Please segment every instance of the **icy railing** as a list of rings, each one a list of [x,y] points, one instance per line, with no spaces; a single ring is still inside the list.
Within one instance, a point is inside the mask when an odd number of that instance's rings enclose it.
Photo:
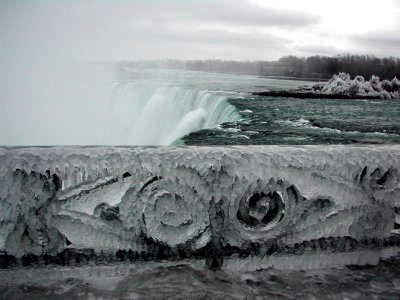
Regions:
[[[400,99],[400,82],[395,76],[391,81],[387,80],[380,81],[379,77],[373,75],[368,81],[362,76],[357,76],[353,79],[351,79],[350,75],[345,73],[339,73],[338,75],[334,75],[328,82],[324,82],[318,83],[312,86],[312,92],[320,94],[333,95],[346,95],[350,97],[375,97],[385,99]]]
[[[225,256],[233,269],[242,267],[235,258],[253,258],[253,262],[245,259],[247,267],[272,266],[271,257],[284,260],[283,264],[294,264],[296,255],[306,256],[317,254],[329,257],[333,253],[357,253],[365,249],[386,256],[397,253],[400,242],[392,237],[399,225],[400,191],[400,145],[387,146],[264,146],[155,148],[143,147],[62,147],[40,148],[0,148],[0,253],[12,260],[29,256],[55,257],[66,251],[89,249],[95,254],[110,253],[122,260],[140,258],[150,259],[204,257],[211,258],[210,265],[221,265]],[[350,256],[348,263],[359,263],[360,256]]]

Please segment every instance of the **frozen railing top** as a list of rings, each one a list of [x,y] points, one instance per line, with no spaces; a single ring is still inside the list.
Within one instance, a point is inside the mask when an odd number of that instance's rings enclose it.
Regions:
[[[0,148],[0,252],[15,257],[30,255],[57,255],[69,249],[92,249],[97,252],[119,253],[121,257],[128,252],[137,257],[144,255],[156,258],[204,256],[213,257],[255,256],[259,257],[320,251],[353,251],[365,247],[383,248],[390,238],[397,223],[400,204],[400,145],[382,146],[273,146],[201,147],[90,147]]]

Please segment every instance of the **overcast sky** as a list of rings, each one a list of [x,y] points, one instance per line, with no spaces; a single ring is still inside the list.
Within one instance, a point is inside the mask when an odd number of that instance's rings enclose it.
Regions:
[[[332,1],[312,0],[144,0],[110,0],[106,1],[72,0],[33,1],[0,0],[0,11],[1,59],[9,63],[20,59],[52,59],[109,61],[163,58],[188,59],[206,59],[211,58],[245,60],[273,60],[285,55],[292,54],[304,56],[317,54],[332,55],[344,53],[373,54],[377,56],[400,56],[400,0],[336,0]]]
[[[80,132],[84,131],[86,119],[81,117],[81,89],[101,72],[86,73],[86,65],[79,63],[89,61],[110,61],[171,58],[176,59],[203,59],[274,60],[289,54],[304,56],[315,55],[334,55],[343,53],[372,54],[379,56],[400,56],[400,0],[170,0],[4,0],[0,0],[0,145],[87,144],[88,140]],[[70,70],[83,65],[83,69],[72,73],[80,77],[70,76]]]

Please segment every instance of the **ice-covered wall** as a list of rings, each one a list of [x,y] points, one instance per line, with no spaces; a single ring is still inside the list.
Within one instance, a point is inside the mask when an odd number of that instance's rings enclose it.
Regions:
[[[159,257],[221,256],[252,255],[263,257],[275,253],[299,253],[321,251],[350,251],[364,246],[382,248],[399,222],[400,194],[400,145],[387,146],[289,146],[181,147],[176,148],[164,147],[65,147],[0,149],[0,251],[15,257],[26,255],[55,255],[67,249],[94,249],[94,251],[144,253]]]

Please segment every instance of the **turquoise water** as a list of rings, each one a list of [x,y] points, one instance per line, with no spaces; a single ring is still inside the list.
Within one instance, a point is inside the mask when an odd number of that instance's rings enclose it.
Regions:
[[[216,128],[203,130],[191,133],[183,138],[185,144],[194,145],[277,144],[383,144],[400,142],[400,101],[392,100],[366,100],[302,99],[271,97],[256,97],[249,96],[241,98],[233,98],[229,100],[243,115],[242,121],[231,123],[226,123]]]

